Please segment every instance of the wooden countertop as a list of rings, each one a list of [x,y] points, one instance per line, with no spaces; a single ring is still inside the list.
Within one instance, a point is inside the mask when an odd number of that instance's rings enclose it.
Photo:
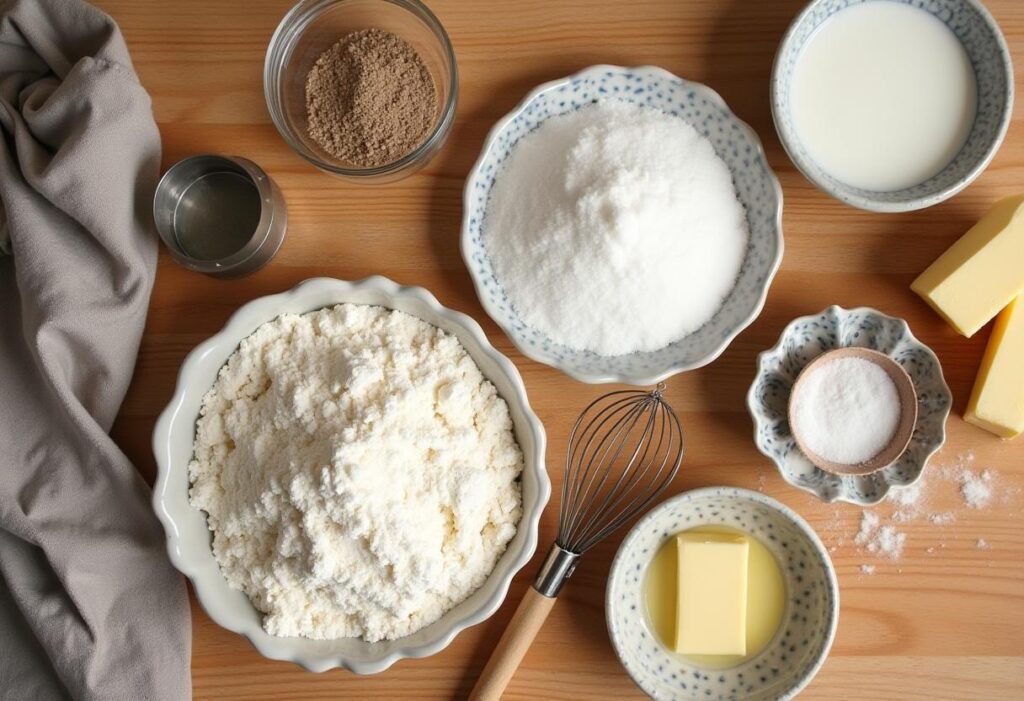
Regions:
[[[1024,689],[1024,439],[1005,443],[961,420],[989,329],[968,340],[955,334],[907,288],[910,281],[1002,196],[1024,190],[1024,128],[1019,107],[1003,148],[983,176],[953,200],[924,211],[899,215],[870,214],[846,207],[813,189],[784,155],[772,126],[768,98],[769,72],[778,41],[803,0],[648,0],[625,2],[574,0],[429,0],[451,36],[460,65],[461,93],[456,121],[445,148],[423,171],[394,185],[363,187],[336,180],[307,166],[278,136],[265,109],[261,81],[265,47],[290,0],[99,0],[120,23],[143,83],[151,93],[164,142],[164,167],[193,152],[220,152],[253,158],[278,182],[289,204],[289,231],[283,247],[269,266],[251,277],[224,282],[184,271],[163,252],[135,378],[114,430],[116,438],[150,481],[155,470],[149,444],[155,417],[169,399],[180,361],[195,344],[218,330],[240,304],[320,275],[354,280],[375,273],[430,289],[442,302],[479,320],[494,344],[516,362],[551,440],[547,463],[556,487],[560,484],[568,429],[581,407],[605,388],[584,385],[522,357],[483,313],[458,252],[462,184],[490,127],[536,85],[596,63],[653,64],[712,87],[758,132],[785,190],[785,258],[763,313],[713,365],[670,379],[668,397],[683,418],[688,440],[685,464],[670,493],[719,483],[760,489],[802,513],[830,546],[841,584],[843,611],[831,656],[802,699],[1023,699]],[[788,320],[832,305],[868,305],[908,320],[915,334],[938,353],[955,399],[947,444],[935,464],[949,467],[973,452],[974,469],[989,468],[995,473],[996,498],[986,510],[967,509],[954,483],[929,470],[927,511],[955,513],[955,523],[936,527],[924,516],[900,525],[908,540],[900,562],[878,560],[853,543],[862,510],[849,505],[827,505],[786,485],[753,444],[744,398],[753,377],[755,355],[773,344]],[[538,565],[534,561],[514,581],[508,601],[493,618],[459,635],[450,647],[429,659],[403,661],[379,676],[361,678],[340,670],[318,675],[262,658],[246,640],[215,625],[194,605],[193,680],[197,699],[464,698]],[[587,554],[509,689],[507,699],[619,699],[643,697],[618,663],[607,637],[603,612],[604,584],[621,532]],[[1018,61],[1018,96],[1024,56],[1024,4],[1017,0],[987,0]],[[553,539],[557,509],[549,508],[542,521],[541,541]],[[874,575],[862,574],[861,564],[877,565]]]

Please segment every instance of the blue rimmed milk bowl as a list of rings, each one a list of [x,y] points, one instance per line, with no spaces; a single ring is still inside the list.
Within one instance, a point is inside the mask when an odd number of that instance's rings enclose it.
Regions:
[[[825,22],[844,9],[870,0],[813,0],[793,21],[782,40],[775,59],[771,81],[771,103],[774,122],[781,142],[793,162],[806,178],[824,192],[851,206],[877,212],[904,212],[932,206],[957,194],[977,178],[991,162],[1003,140],[1011,120],[1014,92],[1013,68],[1010,51],[998,25],[978,0],[889,0],[911,5],[934,16],[949,28],[963,46],[975,75],[977,90],[976,114],[965,143],[955,157],[938,173],[918,185],[891,191],[873,191],[847,185],[831,175],[818,165],[801,142],[790,108],[791,83],[797,61],[805,46]]]
[[[767,164],[760,142],[753,130],[733,114],[719,95],[701,84],[685,81],[657,67],[593,66],[567,78],[540,85],[492,129],[465,186],[461,245],[463,256],[484,309],[524,355],[558,369],[583,383],[622,382],[639,385],[656,383],[676,373],[703,366],[720,355],[735,336],[754,320],[762,308],[771,281],[781,261],[783,246],[781,226],[782,194],[778,180]],[[603,99],[618,99],[655,108],[686,121],[711,142],[719,156],[729,167],[738,198],[746,210],[750,237],[741,270],[734,287],[712,319],[695,332],[656,351],[606,356],[557,344],[522,322],[494,273],[484,239],[485,212],[493,182],[518,141],[546,120]]]
[[[727,487],[712,487],[681,493],[654,508],[634,526],[622,543],[613,562],[606,592],[606,615],[609,634],[616,652],[629,675],[649,697],[662,701],[779,701],[795,697],[811,680],[825,662],[839,622],[839,591],[835,572],[825,547],[809,525],[796,513],[778,501],[754,491]],[[657,551],[679,532],[702,526],[725,526],[745,533],[761,542],[775,559],[785,583],[787,602],[778,629],[762,651],[732,667],[710,669],[674,653],[659,637],[646,609],[645,579]]]

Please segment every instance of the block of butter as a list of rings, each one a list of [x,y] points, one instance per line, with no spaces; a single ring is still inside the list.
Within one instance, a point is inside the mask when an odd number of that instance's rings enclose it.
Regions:
[[[1000,199],[984,217],[922,273],[911,285],[911,289],[922,297],[962,335],[970,337],[1024,290],[1024,194]]]
[[[678,560],[678,583],[675,651],[681,654],[716,655],[746,655],[746,622],[748,575],[748,542],[740,536],[724,535],[709,533],[684,533],[677,536]]]
[[[1001,312],[994,326],[965,414],[965,419],[969,422],[1005,438],[1013,437],[1024,432],[1024,294],[1021,294]]]

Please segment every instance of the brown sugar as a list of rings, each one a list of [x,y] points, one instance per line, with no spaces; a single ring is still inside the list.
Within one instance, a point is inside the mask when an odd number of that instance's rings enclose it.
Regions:
[[[437,108],[437,92],[431,75],[421,57],[412,46],[396,35],[379,29],[367,29],[346,35],[319,56],[306,78],[306,102],[309,136],[332,156],[358,167],[378,167],[395,162],[415,149],[427,136],[435,120]]]

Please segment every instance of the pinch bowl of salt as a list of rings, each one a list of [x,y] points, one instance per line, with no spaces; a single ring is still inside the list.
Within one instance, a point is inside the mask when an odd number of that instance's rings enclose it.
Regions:
[[[917,403],[913,382],[901,365],[887,355],[867,348],[848,347],[830,351],[817,357],[802,370],[791,392],[788,415],[793,437],[800,449],[816,466],[834,474],[867,475],[897,460],[909,444],[917,416]]]
[[[782,256],[782,190],[755,132],[737,117],[715,91],[652,66],[630,67],[599,65],[538,87],[493,127],[465,184],[461,251],[483,308],[523,354],[583,382],[647,385],[710,363],[759,315]]]
[[[834,305],[817,314],[797,318],[785,327],[776,345],[758,355],[757,372],[746,399],[753,420],[755,445],[774,462],[785,481],[828,502],[841,501],[862,505],[878,504],[893,487],[909,486],[920,478],[927,463],[945,442],[945,424],[953,402],[937,356],[913,335],[905,321],[866,307],[847,309]],[[837,431],[843,423],[858,425]]]

